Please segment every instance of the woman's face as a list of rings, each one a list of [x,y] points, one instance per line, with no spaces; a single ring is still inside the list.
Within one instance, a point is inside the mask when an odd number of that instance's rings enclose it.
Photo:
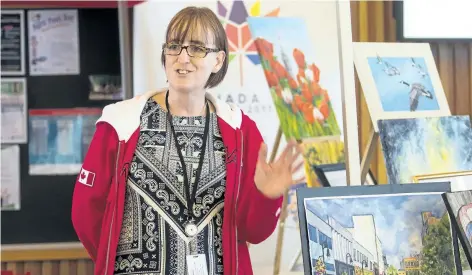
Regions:
[[[169,85],[172,89],[184,92],[191,92],[201,90],[203,90],[205,85],[208,80],[211,73],[216,73],[222,67],[225,56],[224,51],[214,52],[210,52],[204,57],[193,57],[188,54],[189,48],[181,50],[180,55],[175,56],[171,55],[165,55],[165,69]],[[185,39],[183,43],[179,43],[178,41],[167,41],[168,44],[174,45],[173,47],[194,45],[207,48],[214,49],[216,48],[212,32],[204,35],[188,35],[189,39]]]

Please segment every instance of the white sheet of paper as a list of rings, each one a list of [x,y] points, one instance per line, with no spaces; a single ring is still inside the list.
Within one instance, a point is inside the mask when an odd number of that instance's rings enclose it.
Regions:
[[[0,193],[1,199],[1,210],[20,210],[20,150],[18,145],[14,145],[10,146],[2,146],[1,151],[1,189]]]
[[[47,10],[28,10],[28,37],[29,61],[30,75],[34,76],[43,75],[75,75],[80,74],[79,31],[78,22],[78,10],[66,9],[62,10],[58,9],[51,9]]]
[[[204,254],[198,254],[196,255],[188,255],[187,258],[188,275],[208,275],[208,269],[207,267],[206,258]]]
[[[28,138],[27,131],[27,101],[26,78],[2,78],[0,99],[1,103],[1,126],[2,130],[1,135],[1,143],[26,143]]]

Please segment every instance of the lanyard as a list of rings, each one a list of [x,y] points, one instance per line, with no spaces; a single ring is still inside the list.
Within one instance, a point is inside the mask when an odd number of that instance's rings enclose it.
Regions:
[[[204,131],[203,140],[202,150],[200,154],[199,164],[196,172],[195,183],[192,194],[190,194],[190,186],[191,184],[188,176],[186,167],[179,143],[174,129],[172,116],[170,112],[169,105],[168,101],[169,91],[167,91],[165,102],[168,113],[168,117],[173,137],[174,137],[175,144],[181,163],[183,171],[184,183],[189,189],[185,192],[186,196],[188,208],[189,209],[187,217],[187,222],[190,218],[191,215],[193,220],[193,207],[196,200],[196,195],[198,183],[201,173],[203,167],[203,163],[206,147],[209,128],[210,118],[210,112],[208,104],[205,99],[206,109],[206,118]]]

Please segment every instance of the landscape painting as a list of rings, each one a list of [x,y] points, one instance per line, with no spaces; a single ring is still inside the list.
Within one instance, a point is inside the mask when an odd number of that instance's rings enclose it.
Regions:
[[[459,248],[452,243],[450,219],[440,192],[391,192],[391,185],[367,186],[321,188],[309,191],[310,195],[299,194],[298,200],[304,202],[304,225],[307,238],[305,252],[310,257],[303,257],[308,262],[310,270],[309,274],[361,275],[396,275],[400,274],[419,275],[454,275],[462,274],[460,262],[454,261]],[[427,183],[421,186],[409,184],[409,186],[422,188]],[[375,192],[377,188],[384,191]],[[300,193],[305,191],[300,189]]]
[[[442,194],[450,215],[452,222],[456,227],[458,232],[459,238],[463,246],[464,254],[466,255],[461,255],[461,260],[463,260],[463,266],[466,258],[470,266],[472,263],[472,190],[465,191]]]
[[[323,82],[329,81],[329,76],[322,75],[322,69],[317,66],[306,26],[304,20],[300,18],[280,17],[248,17],[247,21],[259,55],[261,63],[280,122],[281,129],[286,138],[292,138],[299,139],[324,136],[340,136],[341,132],[330,100],[329,91],[324,88]]]
[[[450,116],[446,117],[438,117],[407,119],[398,119],[380,120],[378,124],[380,141],[382,146],[383,153],[387,171],[388,181],[392,184],[398,184],[414,182],[414,177],[418,175],[459,172],[472,170],[472,131],[469,116]]]
[[[434,89],[433,85],[429,77],[427,66],[423,58],[405,57],[382,57],[378,55],[374,57],[368,57],[368,61],[381,103],[383,111],[387,112],[410,111],[439,110],[439,106]]]
[[[378,131],[377,121],[383,119],[413,118],[451,115],[449,107],[429,43],[394,43],[372,42],[356,42],[354,46],[354,63],[374,127],[374,130]]]

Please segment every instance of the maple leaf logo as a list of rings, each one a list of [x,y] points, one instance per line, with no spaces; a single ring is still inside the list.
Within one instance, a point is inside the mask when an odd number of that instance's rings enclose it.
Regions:
[[[243,1],[237,0],[233,0],[230,10],[219,1],[217,1],[217,12],[224,27],[228,38],[229,46],[229,62],[231,62],[235,59],[239,62],[240,72],[240,78],[241,86],[243,86],[243,62],[244,58],[248,58],[253,65],[260,65],[260,59],[253,39],[252,39],[247,20],[247,16],[260,16],[260,1],[258,1],[249,8],[249,13]],[[277,8],[264,15],[266,17],[277,17],[281,8]]]

